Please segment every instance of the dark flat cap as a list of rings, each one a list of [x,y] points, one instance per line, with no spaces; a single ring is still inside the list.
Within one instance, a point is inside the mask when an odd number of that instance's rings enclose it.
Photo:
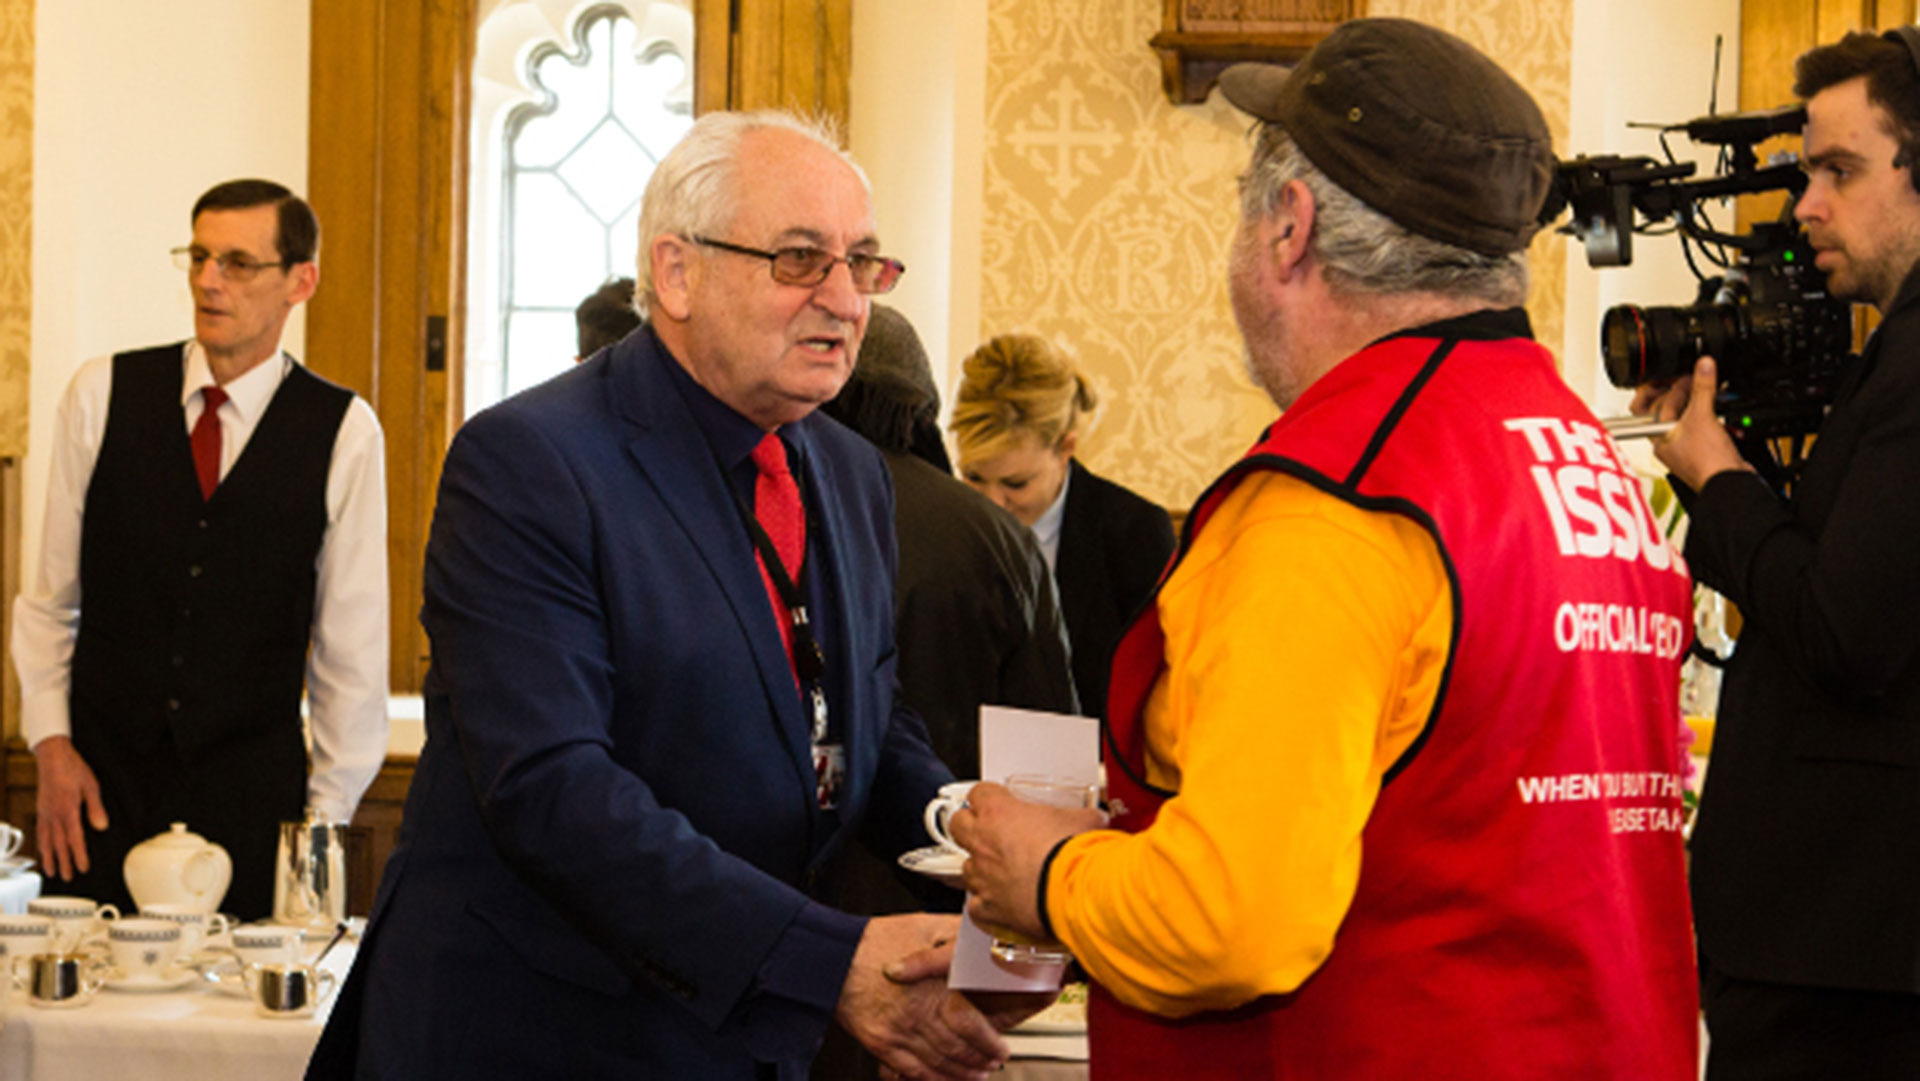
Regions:
[[[1235,64],[1219,80],[1226,99],[1246,113],[1284,128],[1314,165],[1341,187],[1412,232],[1488,255],[1501,255],[1524,248],[1533,236],[1555,167],[1550,135],[1540,109],[1523,87],[1485,55],[1452,34],[1410,20],[1375,18],[1344,22],[1291,70],[1266,64]]]

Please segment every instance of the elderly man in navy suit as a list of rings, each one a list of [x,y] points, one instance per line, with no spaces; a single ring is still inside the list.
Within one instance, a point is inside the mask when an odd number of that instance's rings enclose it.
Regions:
[[[428,738],[361,953],[308,1077],[800,1079],[829,1023],[842,1024],[902,1077],[976,1077],[1000,1065],[1007,1051],[987,1017],[937,979],[911,984],[887,978],[891,961],[954,936],[953,916],[852,917],[815,901],[819,867],[854,836],[888,858],[920,842],[919,809],[951,775],[929,749],[921,723],[894,703],[892,499],[882,458],[857,436],[813,411],[848,379],[869,315],[869,295],[889,289],[903,268],[879,253],[865,178],[827,136],[781,113],[707,115],[659,165],[643,198],[638,296],[648,323],[615,347],[467,422],[448,454],[427,555],[423,617],[434,651],[426,690]]]

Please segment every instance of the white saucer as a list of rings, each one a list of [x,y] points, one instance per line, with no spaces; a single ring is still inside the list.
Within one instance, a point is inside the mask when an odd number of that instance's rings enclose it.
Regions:
[[[173,991],[186,987],[203,978],[199,972],[190,968],[159,977],[138,977],[116,976],[107,980],[104,986],[108,989],[121,992],[140,993],[152,993]]]
[[[898,861],[901,866],[909,870],[929,877],[955,888],[963,888],[962,869],[966,859],[965,855],[936,845],[912,850],[902,854]]]
[[[14,856],[0,859],[0,878],[5,878],[25,871],[31,868],[35,862],[32,858],[21,856]]]

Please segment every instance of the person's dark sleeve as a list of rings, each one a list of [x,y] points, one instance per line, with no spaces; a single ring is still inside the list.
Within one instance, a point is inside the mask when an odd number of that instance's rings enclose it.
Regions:
[[[1009,570],[1013,601],[1023,607],[1017,624],[1023,633],[1003,661],[999,681],[998,703],[1017,707],[1077,714],[1081,706],[1073,683],[1070,649],[1054,579],[1029,531],[1019,530],[1018,565]]]
[[[840,992],[868,920],[815,902],[806,903],[767,956],[742,1007],[742,1028],[753,1032],[762,1046],[804,1048],[810,1045],[833,1020]]]
[[[1698,579],[1730,598],[1741,610],[1749,633],[1764,634],[1786,658],[1825,692],[1843,700],[1864,701],[1883,692],[1912,665],[1920,642],[1920,563],[1913,551],[1920,524],[1920,336],[1920,329],[1888,341],[1877,371],[1843,407],[1860,411],[1860,438],[1834,493],[1827,519],[1818,536],[1754,474],[1731,471],[1714,476],[1689,501],[1690,522],[1685,553]]]

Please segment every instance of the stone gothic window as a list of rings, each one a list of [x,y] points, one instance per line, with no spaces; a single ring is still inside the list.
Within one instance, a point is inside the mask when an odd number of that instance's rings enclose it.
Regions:
[[[566,370],[575,360],[574,307],[606,281],[635,274],[640,196],[655,165],[692,123],[691,92],[692,19],[687,7],[661,0],[597,4],[575,10],[562,34],[547,15],[556,5],[537,0],[502,3],[482,22],[475,77],[475,136],[469,272],[468,357],[464,412],[469,414]],[[509,71],[491,71],[505,54]]]

